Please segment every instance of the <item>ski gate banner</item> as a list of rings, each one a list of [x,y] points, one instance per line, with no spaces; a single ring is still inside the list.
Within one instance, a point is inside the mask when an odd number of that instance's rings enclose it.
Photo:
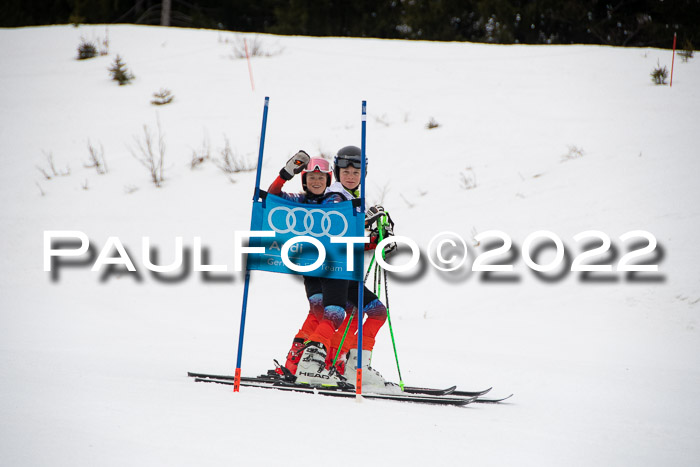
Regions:
[[[364,237],[364,215],[360,215],[353,201],[346,201],[328,204],[304,204],[291,201],[281,197],[266,193],[261,190],[261,199],[254,202],[251,221],[251,230],[273,232],[275,237],[250,237],[249,247],[264,247],[264,253],[248,253],[247,269],[308,276],[362,281],[364,244],[338,241],[338,237]],[[304,267],[312,270],[300,272],[289,268],[282,259],[283,253],[295,266]],[[315,238],[323,246],[323,252],[312,243]],[[293,242],[285,248],[285,244],[289,241]],[[325,260],[320,259],[325,255]]]
[[[362,101],[361,166],[360,199],[324,205],[300,204],[260,191],[260,182],[269,105],[269,97],[265,97],[251,223],[251,231],[271,233],[274,237],[261,237],[251,236],[248,247],[264,247],[263,253],[249,253],[247,258],[233,391],[240,392],[241,368],[251,269],[358,281],[358,303],[364,303],[364,283],[362,275],[364,267],[364,243],[337,242],[342,238],[351,241],[349,237],[364,238],[366,154],[366,101]],[[362,394],[362,351],[358,355],[356,377],[356,394]],[[358,348],[363,348],[363,326],[358,326],[357,341]],[[293,270],[306,267],[310,270],[301,272]],[[361,307],[359,319],[361,323],[364,312]],[[352,254],[347,254],[350,247]]]

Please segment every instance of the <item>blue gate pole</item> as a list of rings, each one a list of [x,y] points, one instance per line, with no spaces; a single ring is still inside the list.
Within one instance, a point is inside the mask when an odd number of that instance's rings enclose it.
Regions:
[[[240,386],[241,368],[242,352],[247,308],[247,304],[250,280],[250,272],[246,264],[246,270],[243,297],[238,347],[236,368],[234,382],[234,392],[239,392]],[[253,205],[259,200],[260,188],[261,169],[263,160],[264,144],[266,132],[266,128],[269,105],[269,97],[265,97],[264,109],[263,116],[258,158]],[[253,214],[253,210],[251,213],[251,229],[252,231]]]
[[[362,371],[363,339],[364,300],[364,280],[358,281],[358,319],[357,350],[358,354],[356,384],[356,394],[361,396],[362,390]],[[366,101],[362,100],[362,119],[361,123],[362,127],[361,140],[361,199],[360,214],[362,218],[363,227],[364,229],[365,201],[365,186],[366,164]],[[363,251],[360,270],[364,270],[364,253]]]

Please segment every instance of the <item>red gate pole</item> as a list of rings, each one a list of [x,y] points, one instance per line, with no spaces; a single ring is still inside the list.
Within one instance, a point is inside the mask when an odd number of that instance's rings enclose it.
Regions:
[[[252,91],[255,91],[252,69],[249,52],[248,47],[247,41],[244,37],[244,46],[248,65],[249,73],[251,84]]]
[[[672,87],[673,75],[674,65],[675,55],[676,45],[677,35],[674,31],[673,49],[672,64],[670,79],[670,87]]]

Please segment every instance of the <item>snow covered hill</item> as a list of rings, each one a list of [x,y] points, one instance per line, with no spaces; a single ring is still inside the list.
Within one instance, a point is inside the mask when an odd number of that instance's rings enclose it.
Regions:
[[[121,25],[0,29],[0,173],[2,256],[0,279],[0,465],[263,465],[356,464],[453,465],[695,465],[700,454],[700,334],[700,251],[696,238],[700,220],[696,126],[700,116],[700,61],[675,62],[673,87],[653,85],[648,74],[659,64],[671,67],[670,51],[586,46],[508,46],[359,39],[287,37]],[[391,311],[402,373],[406,384],[478,389],[492,385],[494,394],[516,393],[510,403],[458,409],[366,400],[362,403],[302,395],[194,384],[186,371],[234,372],[243,278],[233,271],[232,232],[248,228],[255,171],[226,175],[215,165],[226,143],[244,164],[256,160],[264,96],[271,97],[262,179],[265,188],[291,154],[302,148],[315,155],[360,142],[361,100],[368,102],[368,201],[389,208],[399,233],[418,241],[423,259],[416,271],[390,276]],[[302,285],[296,277],[253,272],[242,372],[256,375],[284,356],[307,310]],[[51,273],[43,270],[44,231],[77,230],[87,234],[96,256],[114,235],[123,243],[139,272],[137,276],[90,271],[95,258]],[[152,275],[141,263],[142,237],[149,237],[164,265],[174,260],[177,235],[190,253],[199,236],[212,264],[228,265],[228,273]],[[521,255],[528,235],[545,229],[560,238],[568,256],[551,272],[536,274]],[[457,232],[469,245],[469,260],[455,272],[440,272],[427,261],[429,240],[444,231]],[[156,189],[135,157],[146,126],[154,136],[160,124],[166,153],[164,186]],[[613,265],[612,273],[567,272],[567,263],[600,244],[573,236],[592,229],[601,232],[613,242],[611,251],[589,261]],[[474,257],[499,245],[495,238],[473,239],[479,232],[499,230],[512,239],[513,249],[495,259],[515,266],[511,273],[471,272]],[[625,254],[648,243],[619,237],[639,229],[653,234],[659,245],[637,261],[660,266],[658,272],[628,273],[614,270]],[[389,379],[398,380],[387,326],[379,334],[373,365]],[[74,59],[80,39],[109,39],[109,55],[82,61]],[[244,36],[272,55],[252,58],[253,92],[246,60],[233,57]],[[118,87],[107,71],[118,53],[136,77],[132,84]],[[103,148],[108,174],[89,167],[88,145]],[[174,103],[158,107],[149,103],[162,87],[174,93]],[[540,265],[554,260],[554,248],[528,249]],[[192,170],[193,153],[202,156],[208,146],[210,158]]]

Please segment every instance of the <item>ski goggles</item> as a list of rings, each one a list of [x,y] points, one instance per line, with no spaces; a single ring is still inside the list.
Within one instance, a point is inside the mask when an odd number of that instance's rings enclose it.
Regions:
[[[362,165],[361,161],[359,160],[349,159],[343,158],[339,158],[335,163],[336,166],[340,168],[346,168],[351,166],[355,168],[361,169]]]
[[[314,172],[331,173],[330,163],[327,160],[319,158],[311,158],[306,167],[303,171],[306,172]]]

